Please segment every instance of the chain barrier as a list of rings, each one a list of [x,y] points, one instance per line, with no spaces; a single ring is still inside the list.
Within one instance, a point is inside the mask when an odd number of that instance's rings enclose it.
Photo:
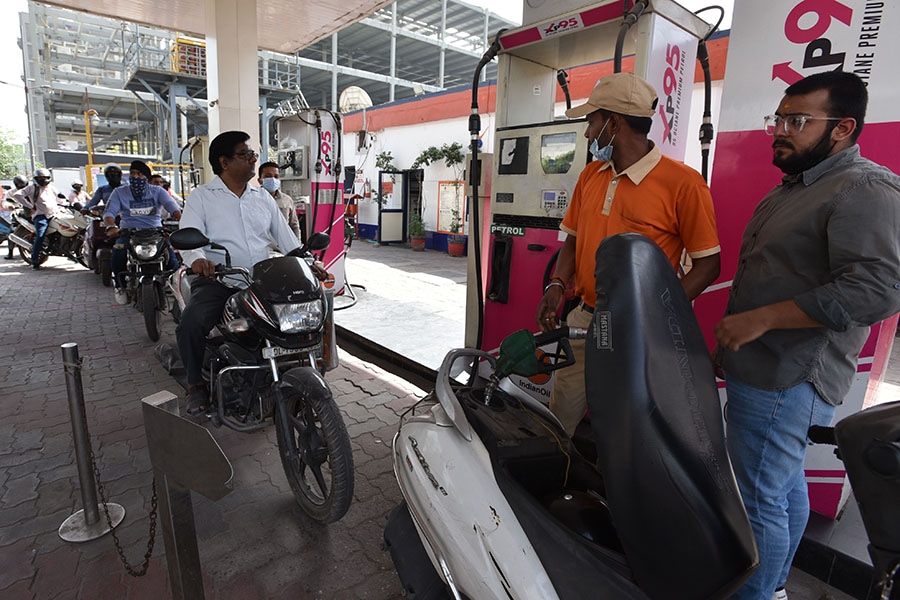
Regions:
[[[96,481],[97,489],[100,497],[108,527],[112,536],[118,556],[127,573],[134,577],[140,577],[145,575],[148,569],[155,542],[158,511],[158,500],[155,477],[152,481],[152,492],[149,519],[150,523],[149,530],[149,538],[143,560],[140,566],[136,568],[127,560],[122,546],[114,528],[108,507],[108,499],[100,477],[100,474],[92,444],[88,438],[88,444],[91,464]],[[84,430],[89,432],[86,411],[82,411]],[[83,359],[79,357],[77,363],[74,367],[80,369],[82,365]],[[69,365],[65,365],[67,369]]]

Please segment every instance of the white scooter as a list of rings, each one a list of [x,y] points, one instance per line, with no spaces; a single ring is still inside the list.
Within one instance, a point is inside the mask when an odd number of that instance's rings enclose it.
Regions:
[[[710,358],[690,304],[666,257],[652,241],[633,233],[605,239],[597,254],[597,307],[586,341],[586,387],[599,468],[580,454],[551,412],[524,392],[507,376],[528,376],[562,367],[570,361],[548,365],[535,358],[536,347],[557,338],[563,342],[557,358],[568,358],[566,338],[580,335],[566,328],[538,336],[522,330],[503,341],[498,358],[473,349],[451,350],[441,366],[435,390],[404,415],[393,444],[394,470],[405,501],[392,514],[385,531],[385,540],[409,597],[483,600],[626,599],[679,599],[728,598],[752,572],[758,563],[756,546],[725,447],[720,405]],[[459,383],[451,377],[457,360],[489,364],[493,374]]]
[[[39,254],[37,264],[42,265],[50,255],[66,257],[87,267],[87,263],[82,251],[88,221],[86,217],[80,214],[81,205],[77,203],[70,208],[60,204],[55,215],[49,221],[42,248]],[[15,224],[13,229],[8,238],[19,247],[20,256],[27,264],[31,264],[31,254],[35,232],[34,224],[24,209],[20,208],[12,212]]]

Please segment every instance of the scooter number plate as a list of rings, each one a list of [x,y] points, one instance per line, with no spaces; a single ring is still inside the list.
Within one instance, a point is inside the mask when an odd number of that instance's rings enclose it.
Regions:
[[[270,359],[293,354],[298,354],[304,351],[301,349],[291,349],[274,346],[269,347],[263,347],[262,352],[263,358]]]

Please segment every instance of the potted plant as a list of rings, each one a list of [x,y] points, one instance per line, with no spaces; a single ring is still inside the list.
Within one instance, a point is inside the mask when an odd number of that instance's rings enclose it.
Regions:
[[[449,226],[451,234],[448,238],[448,253],[452,256],[463,256],[465,253],[465,248],[467,240],[466,236],[460,233],[462,226],[461,214],[458,208],[451,209],[451,220]]]
[[[425,247],[425,230],[426,226],[420,214],[414,212],[410,214],[408,228],[410,243],[413,250],[418,251],[424,251]]]

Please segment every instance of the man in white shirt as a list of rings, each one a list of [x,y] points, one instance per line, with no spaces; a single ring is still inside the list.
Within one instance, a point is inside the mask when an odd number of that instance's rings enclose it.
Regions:
[[[40,257],[44,239],[49,225],[49,221],[56,213],[58,208],[57,199],[59,193],[51,183],[53,174],[46,168],[37,168],[33,176],[33,183],[15,192],[13,200],[32,211],[32,222],[35,228],[35,234],[30,261],[32,270],[40,270],[41,257]]]
[[[71,185],[71,190],[68,195],[67,201],[70,206],[75,204],[76,202],[81,204],[83,206],[89,202],[91,198],[83,189],[83,182],[79,180],[74,180]]]
[[[208,154],[215,177],[212,181],[193,190],[186,202],[180,224],[181,228],[195,227],[212,241],[228,248],[233,265],[251,269],[255,263],[268,258],[268,246],[273,239],[284,254],[299,246],[299,241],[288,226],[270,193],[248,182],[255,176],[255,166],[258,154],[247,145],[250,135],[239,130],[220,133],[210,144]],[[191,296],[176,330],[179,351],[187,372],[188,392],[187,413],[198,414],[206,410],[209,393],[201,371],[206,336],[219,319],[227,300],[235,291],[215,279],[215,264],[225,262],[224,252],[207,248],[181,252],[184,264],[190,266],[191,272],[198,275],[191,287]]]

